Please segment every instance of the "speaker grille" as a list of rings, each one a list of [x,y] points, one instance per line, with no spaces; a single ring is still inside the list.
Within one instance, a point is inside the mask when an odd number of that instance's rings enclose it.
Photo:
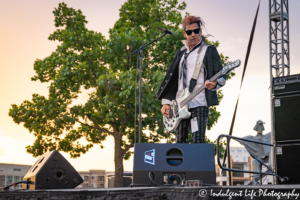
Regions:
[[[282,154],[278,155],[279,154],[276,155],[277,167],[277,174],[282,177],[284,176],[288,177],[289,181],[284,183],[283,183],[278,180],[278,184],[300,184],[300,178],[299,180],[300,174],[300,170],[299,172],[300,164],[300,154],[297,152],[300,152],[300,144],[295,144],[297,145],[288,145],[280,146],[282,149]]]
[[[285,142],[300,141],[300,94],[296,94],[298,95],[293,95],[278,97],[274,98],[274,110],[275,134],[275,138],[276,142]]]

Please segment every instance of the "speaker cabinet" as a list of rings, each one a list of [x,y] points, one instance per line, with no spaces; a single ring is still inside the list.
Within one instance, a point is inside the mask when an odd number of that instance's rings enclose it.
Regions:
[[[84,181],[83,179],[67,160],[57,151],[53,149],[53,151],[46,153],[39,157],[35,164],[33,165],[24,177],[22,181],[30,180],[32,183],[28,185],[23,183],[23,189],[29,189],[33,190],[38,189],[69,189],[74,188]]]
[[[281,96],[275,97],[273,98],[274,112],[274,116],[275,136],[275,140],[277,143],[280,142],[300,142],[300,94],[297,94],[293,95]]]
[[[149,185],[150,181],[150,176],[158,185],[166,185],[170,184],[175,185],[179,185],[182,179],[183,181],[190,180],[199,180],[204,184],[216,184],[215,159],[214,160],[215,153],[213,144],[162,144],[144,143],[135,144],[134,155],[133,178],[133,184],[139,185],[137,184]]]
[[[281,181],[277,180],[278,185],[279,184],[300,184],[300,178],[299,180],[300,174],[300,170],[299,172],[300,166],[300,153],[299,155],[300,149],[300,143],[293,143],[295,144],[277,145],[276,148],[276,164],[277,174],[282,177],[286,176],[289,180],[286,182],[282,183]]]

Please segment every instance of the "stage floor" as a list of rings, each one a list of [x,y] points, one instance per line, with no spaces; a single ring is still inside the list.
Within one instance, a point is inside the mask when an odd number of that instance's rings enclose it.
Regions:
[[[0,200],[86,200],[121,200],[128,199],[132,200],[143,199],[148,199],[159,200],[166,199],[170,200],[195,199],[266,199],[300,199],[300,184],[298,185],[274,185],[252,186],[245,185],[233,186],[213,186],[191,187],[143,187],[113,188],[91,189],[70,189],[58,190],[60,189],[52,190],[27,190],[5,191],[0,191]]]

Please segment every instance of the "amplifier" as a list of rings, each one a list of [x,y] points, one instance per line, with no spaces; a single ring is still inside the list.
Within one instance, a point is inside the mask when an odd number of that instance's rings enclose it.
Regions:
[[[206,184],[216,184],[215,159],[214,144],[185,144],[181,143],[171,144],[139,143],[135,144],[134,151],[133,180],[133,184],[139,185],[140,184],[147,185],[151,184],[151,177],[154,182],[160,185],[178,185],[183,181],[193,180]]]
[[[274,113],[275,141],[278,142],[294,142],[299,141],[300,143],[300,94],[296,94],[292,95],[276,96],[273,99]]]
[[[278,180],[277,181],[278,184],[300,184],[300,178],[299,180],[300,174],[300,170],[299,172],[300,164],[300,153],[299,155],[300,149],[300,143],[296,144],[276,145],[276,170],[278,175],[282,177],[287,176],[285,177],[289,177],[287,182],[282,182]]]
[[[279,77],[273,78],[273,94],[274,96],[287,94],[300,93],[300,74],[295,75],[287,76],[283,77]]]

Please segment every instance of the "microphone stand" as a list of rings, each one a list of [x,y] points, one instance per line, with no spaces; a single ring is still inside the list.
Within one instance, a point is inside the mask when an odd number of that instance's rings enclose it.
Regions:
[[[288,182],[289,178],[288,180],[288,177],[284,176],[286,177],[282,177],[275,173],[275,171],[274,171],[268,166],[260,160],[251,154],[250,155],[251,157],[255,159],[255,160],[259,162],[259,169],[260,175],[259,173],[260,177],[260,183],[262,186],[262,166],[264,166],[270,171],[272,171],[270,172],[274,174],[272,175],[278,177],[281,182]]]
[[[165,36],[166,36],[167,33],[164,33],[163,35],[155,39],[147,44],[143,45],[139,48],[132,52],[131,55],[138,54],[139,54],[140,58],[139,81],[139,143],[142,143],[142,83],[141,85],[142,79],[142,67],[143,53],[143,49],[153,43],[157,41],[161,38]]]

